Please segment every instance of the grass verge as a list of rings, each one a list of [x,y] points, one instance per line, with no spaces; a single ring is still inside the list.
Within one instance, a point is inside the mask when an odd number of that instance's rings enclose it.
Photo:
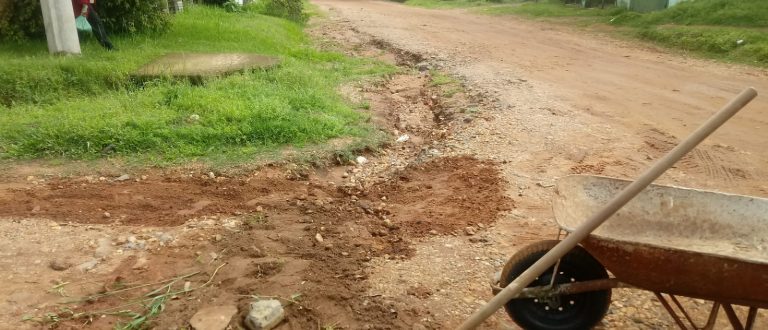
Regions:
[[[337,53],[315,50],[305,36],[300,25],[285,20],[247,12],[228,13],[221,9],[194,5],[175,17],[172,31],[163,35],[116,36],[112,40],[120,50],[108,53],[92,40],[83,43],[83,56],[58,57],[48,55],[44,41],[0,45],[0,159],[96,159],[111,155],[157,164],[172,164],[194,160],[243,161],[286,145],[304,147],[346,136],[367,140],[374,129],[365,123],[365,116],[354,109],[335,90],[341,83],[372,78],[394,72],[395,68],[371,60],[349,58]],[[203,87],[180,81],[159,80],[137,85],[128,77],[140,66],[167,52],[251,52],[279,56],[283,63],[277,68],[247,72],[210,80]]]
[[[582,8],[576,5],[565,5],[559,0],[541,0],[537,2],[517,0],[496,1],[480,0],[405,0],[406,4],[430,8],[476,7],[475,12],[491,15],[517,15],[540,19],[552,19],[563,23],[581,26],[599,25],[613,25],[618,33],[652,42],[676,50],[681,50],[710,58],[726,61],[768,67],[768,7],[764,0],[700,0],[684,2],[664,10],[647,13],[639,13],[612,6],[613,1],[606,0],[606,8]],[[591,2],[599,5],[597,0]]]
[[[479,8],[479,12],[494,15],[505,15],[512,14],[536,18],[553,18],[564,23],[585,26],[597,24],[607,24],[617,27],[618,32],[665,46],[677,50],[682,50],[710,58],[765,67],[768,66],[768,8],[763,0],[697,0],[681,3],[665,10],[647,13],[638,13],[610,6],[604,9],[596,8],[582,8],[570,5],[564,5],[559,1],[541,1],[537,3],[530,2],[512,6],[499,6]]]
[[[516,3],[523,0],[394,0],[392,1],[404,3],[409,5],[427,8],[459,8],[476,7],[492,5],[497,5],[509,3]]]

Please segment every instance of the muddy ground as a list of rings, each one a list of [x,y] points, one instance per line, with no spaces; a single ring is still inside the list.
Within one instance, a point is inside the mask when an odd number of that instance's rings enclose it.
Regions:
[[[183,329],[198,310],[213,306],[235,306],[238,314],[230,319],[229,328],[238,329],[253,297],[271,297],[281,300],[288,313],[280,329],[438,329],[454,327],[491,297],[487,280],[514,252],[530,242],[558,237],[548,201],[556,178],[570,174],[597,174],[631,178],[675,145],[688,132],[744,84],[768,90],[765,71],[692,59],[652,48],[547,23],[479,16],[462,11],[423,10],[382,1],[315,1],[329,15],[310,24],[318,46],[401,65],[402,72],[383,81],[343,86],[339,91],[353,102],[368,101],[372,121],[391,136],[391,142],[381,150],[359,153],[366,159],[320,168],[291,164],[266,164],[257,170],[210,173],[200,168],[150,169],[126,173],[115,167],[70,171],[34,163],[19,164],[4,171],[0,180],[0,279],[0,323],[17,328],[110,329],[147,313],[143,306],[161,302],[166,308],[149,319],[148,328]],[[768,193],[764,148],[767,109],[763,97],[663,177],[661,182],[765,197]],[[664,329],[675,325],[649,293],[616,289],[613,303],[600,329]],[[515,328],[501,310],[482,326],[491,329]],[[700,319],[709,307],[704,301],[686,300]],[[145,295],[160,288],[167,293],[160,302]],[[435,83],[444,73],[454,79]],[[768,322],[762,312],[758,324]]]

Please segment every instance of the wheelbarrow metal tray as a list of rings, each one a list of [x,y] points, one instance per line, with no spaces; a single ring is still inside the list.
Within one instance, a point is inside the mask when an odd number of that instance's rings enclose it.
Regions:
[[[621,281],[647,290],[744,305],[768,307],[768,199],[675,187],[651,185],[590,235],[583,243],[584,247]],[[571,232],[627,185],[630,181],[596,176],[574,175],[558,180],[553,203],[555,218],[562,229]]]

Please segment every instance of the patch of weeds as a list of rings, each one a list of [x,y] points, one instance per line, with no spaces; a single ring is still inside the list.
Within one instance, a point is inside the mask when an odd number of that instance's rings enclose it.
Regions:
[[[677,26],[666,26],[655,28],[641,29],[635,32],[638,37],[677,49],[695,52],[709,57],[734,61],[762,66],[768,66],[768,36],[764,33],[735,28],[720,28]]]
[[[337,329],[339,322],[335,322],[335,323],[329,325],[325,325],[321,328],[324,330],[333,330]]]
[[[247,215],[244,220],[244,224],[248,229],[255,230],[271,230],[275,229],[275,225],[271,223],[266,215],[262,212],[256,212]]]
[[[458,83],[458,81],[449,75],[443,73],[439,71],[434,70],[430,70],[430,86],[440,86],[448,84],[453,84]]]
[[[59,282],[54,286],[50,289],[47,291],[50,293],[55,293],[63,297],[68,297],[68,294],[67,294],[65,289],[66,285],[70,284],[70,282]]]
[[[356,107],[359,109],[370,110],[371,106],[370,101],[366,100],[362,100]]]
[[[247,6],[249,10],[266,15],[283,18],[302,24],[306,22],[309,18],[309,14],[304,11],[304,0],[260,0],[254,2]]]
[[[148,321],[161,313],[165,309],[166,301],[170,292],[170,286],[166,293],[152,298],[149,303],[144,305],[145,311],[142,313],[127,311],[120,312],[119,316],[125,316],[130,317],[130,321],[126,323],[118,322],[115,326],[115,330],[134,330],[145,329]]]
[[[460,92],[465,91],[458,80],[451,76],[442,72],[435,70],[430,70],[430,79],[429,86],[433,87],[437,87],[440,92],[441,96],[448,98],[452,97],[456,94]]]
[[[442,96],[445,97],[449,98],[460,92],[464,91],[464,90],[461,86],[455,85],[457,86],[450,86],[442,90]]]
[[[351,163],[359,156],[363,153],[372,152],[376,152],[386,145],[391,138],[386,132],[373,128],[368,130],[366,135],[362,137],[341,138],[332,140],[325,144],[319,144],[301,149],[289,156],[280,155],[285,161],[306,166],[317,166],[319,167],[338,164],[347,165]]]
[[[109,291],[122,290],[130,287],[130,283],[126,283],[123,278],[119,278],[109,286]]]
[[[64,304],[91,302],[104,298],[111,297],[134,290],[161,284],[157,289],[125,303],[121,305],[103,310],[93,311],[75,312],[67,307],[60,307],[58,313],[48,312],[39,317],[26,315],[22,320],[37,322],[44,325],[48,328],[55,328],[63,321],[85,321],[85,324],[90,324],[94,317],[100,317],[106,315],[131,318],[127,323],[119,322],[115,325],[115,329],[126,330],[134,330],[145,329],[149,327],[149,322],[163,311],[168,300],[183,294],[206,287],[212,283],[218,272],[226,263],[217,267],[207,281],[198,287],[190,288],[187,283],[182,290],[174,290],[174,285],[186,279],[199,274],[199,272],[183,275],[157,282],[137,285],[115,290],[109,290],[105,292],[75,299],[65,302]],[[136,312],[125,308],[136,305],[140,305],[144,308],[142,312]]]
[[[255,262],[255,269],[250,275],[256,278],[262,278],[271,276],[278,273],[283,269],[284,265],[284,261],[268,261],[266,262]]]
[[[477,107],[472,106],[470,107],[469,107],[462,109],[461,110],[462,113],[471,114],[476,114],[481,110]]]
[[[58,327],[62,321],[78,318],[82,317],[69,308],[67,307],[59,307],[57,312],[47,312],[41,316],[25,315],[20,319],[24,322],[34,322],[39,324],[43,326],[48,329],[53,329]]]

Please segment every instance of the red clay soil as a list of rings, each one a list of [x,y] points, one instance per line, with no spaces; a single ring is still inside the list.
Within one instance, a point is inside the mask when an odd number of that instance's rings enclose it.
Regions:
[[[470,226],[492,222],[499,212],[508,211],[513,205],[512,201],[504,195],[505,184],[498,170],[493,163],[480,161],[467,157],[455,157],[422,164],[412,167],[402,173],[389,183],[372,187],[371,194],[374,200],[383,200],[387,205],[384,211],[393,223],[412,236],[426,235],[432,231],[442,234],[452,233]]]
[[[192,218],[203,215],[234,215],[255,211],[260,203],[289,199],[307,192],[306,183],[288,180],[284,178],[270,176],[265,178],[241,178],[233,179],[219,178],[179,177],[119,182],[90,182],[84,179],[68,179],[56,180],[42,186],[26,189],[17,189],[0,192],[0,215],[48,218],[59,221],[69,221],[83,223],[118,223],[134,225],[172,226],[181,224]]]
[[[260,208],[268,206],[274,209],[298,208],[310,212],[321,210],[332,212],[355,208],[382,220],[387,218],[410,234],[423,235],[433,230],[444,234],[471,225],[493,221],[497,213],[509,209],[512,203],[504,195],[504,183],[497,168],[493,164],[466,157],[439,159],[410,167],[398,175],[395,181],[376,185],[367,191],[345,191],[310,178],[305,181],[288,179],[280,170],[266,170],[253,177],[225,178],[178,177],[117,182],[91,181],[84,179],[59,179],[36,187],[10,189],[0,192],[0,216],[37,217],[68,222],[163,226],[175,226],[193,218],[208,215],[241,215],[255,212]],[[349,199],[350,194],[359,195]],[[395,229],[390,226],[382,228]]]
[[[244,223],[240,230],[214,229],[213,233],[193,229],[171,249],[154,250],[148,255],[149,267],[135,258],[129,258],[102,280],[104,291],[134,284],[151,283],[193,272],[200,273],[177,283],[172,290],[180,290],[188,280],[194,289],[211,280],[209,284],[189,293],[182,293],[166,302],[166,309],[150,322],[153,328],[170,328],[185,325],[194,313],[202,307],[234,303],[243,317],[253,296],[274,296],[283,299],[289,316],[283,329],[311,329],[334,325],[350,328],[384,329],[405,328],[429,316],[430,311],[418,306],[398,308],[395,302],[379,296],[367,296],[367,262],[373,257],[387,255],[393,258],[407,258],[411,252],[409,238],[431,232],[450,233],[463,230],[466,226],[493,222],[502,210],[510,209],[511,203],[504,195],[504,183],[493,164],[466,157],[433,160],[404,170],[393,182],[375,185],[367,191],[352,191],[327,184],[310,175],[302,180],[289,179],[283,170],[266,169],[251,177],[207,179],[197,177],[153,179],[121,182],[91,182],[81,179],[62,179],[29,188],[13,188],[0,192],[0,217],[42,217],[82,223],[114,223],[159,226],[179,225],[188,219],[214,215],[232,215]],[[85,322],[95,329],[111,329],[118,322],[127,322],[127,317],[103,312],[108,309],[143,311],[140,306],[120,306],[158,287],[150,286],[143,289],[66,306],[81,317],[68,321],[69,313],[59,314],[63,320],[53,325],[63,329],[80,328]],[[78,278],[62,278],[66,282],[77,282]],[[429,328],[439,328],[439,324],[423,324]],[[234,317],[232,326],[244,318]],[[48,311],[59,313],[58,305]]]

